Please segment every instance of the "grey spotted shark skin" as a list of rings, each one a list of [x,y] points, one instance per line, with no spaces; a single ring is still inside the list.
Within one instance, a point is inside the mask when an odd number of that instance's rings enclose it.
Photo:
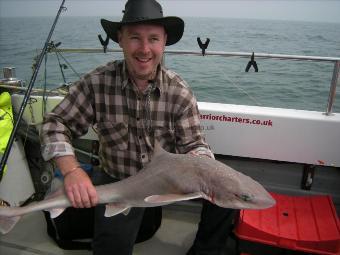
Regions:
[[[169,153],[162,149],[160,145],[156,142],[152,160],[141,170],[135,175],[117,182],[104,185],[96,186],[100,204],[106,204],[105,216],[110,217],[122,213],[128,213],[131,207],[148,207],[161,206],[180,201],[201,198],[205,199],[221,207],[239,209],[263,209],[271,207],[275,205],[275,201],[262,185],[251,178],[214,159],[211,159],[205,156],[197,156],[189,154],[177,154]],[[9,232],[14,226],[22,215],[36,211],[43,210],[49,211],[52,219],[59,216],[66,208],[72,206],[63,190],[62,188],[42,201],[32,203],[26,206],[20,207],[0,207],[0,232],[4,234]]]

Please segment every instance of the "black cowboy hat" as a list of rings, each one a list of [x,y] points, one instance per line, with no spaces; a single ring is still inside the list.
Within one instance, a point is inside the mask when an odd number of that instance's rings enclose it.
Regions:
[[[109,37],[114,41],[118,43],[118,39],[117,32],[123,25],[141,23],[145,23],[158,24],[163,25],[167,34],[167,40],[166,45],[170,45],[174,44],[180,40],[183,34],[184,28],[184,22],[181,18],[173,16],[163,17],[163,13],[161,5],[157,1],[153,0],[128,0],[123,11],[124,14],[121,22],[114,22],[103,19],[101,19],[101,24],[103,28]]]

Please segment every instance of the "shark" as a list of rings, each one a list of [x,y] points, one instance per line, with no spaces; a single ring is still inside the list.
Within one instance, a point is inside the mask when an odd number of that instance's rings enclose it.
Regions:
[[[239,209],[265,209],[275,205],[275,201],[270,194],[261,184],[250,177],[235,170],[218,160],[203,156],[188,154],[180,154],[170,153],[166,151],[156,142],[151,161],[136,174],[120,181],[108,184],[96,186],[96,189],[100,204],[106,204],[105,217],[111,217],[120,213],[127,214],[131,207],[149,207],[162,206],[181,201],[196,199],[205,199],[221,207]],[[0,206],[0,232],[5,234],[11,231],[22,215],[41,210],[50,211],[50,218],[56,218],[68,207],[72,206],[63,189],[62,188],[48,196],[43,200],[23,206]]]

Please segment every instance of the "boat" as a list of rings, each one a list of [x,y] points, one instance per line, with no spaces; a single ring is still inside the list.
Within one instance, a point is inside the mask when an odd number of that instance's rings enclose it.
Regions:
[[[255,55],[257,59],[271,59],[279,61],[314,61],[320,63],[332,63],[334,67],[329,92],[327,107],[324,111],[316,111],[271,107],[207,102],[198,102],[202,129],[217,159],[260,182],[265,188],[274,193],[296,196],[326,195],[330,197],[336,211],[337,222],[340,214],[340,155],[340,113],[333,111],[340,68],[340,57],[327,57],[244,52],[225,52],[204,50],[204,57],[215,56],[225,58],[250,58]],[[0,91],[10,92],[14,115],[22,114],[22,120],[7,160],[7,169],[0,182],[0,198],[12,205],[19,205],[26,201],[34,199],[32,195],[38,196],[46,192],[54,177],[53,168],[39,159],[39,141],[38,134],[43,114],[53,109],[62,99],[67,91],[68,85],[50,90],[29,88],[20,80],[15,77],[15,68],[4,68],[4,77],[0,82]],[[134,254],[184,254],[190,247],[195,236],[200,214],[201,205],[195,201],[187,201],[163,207],[163,218],[161,227],[151,239],[136,245]],[[37,212],[25,216],[9,234],[0,235],[0,254],[91,254],[91,251],[67,250],[61,249],[46,233],[46,221],[42,212]],[[95,164],[98,159],[96,154],[97,140],[96,134],[92,129],[85,135],[74,142],[78,159],[87,164]],[[177,55],[189,57],[202,57],[203,51],[179,50],[167,50],[164,55]],[[65,49],[50,47],[49,52],[99,53],[104,50],[99,48],[87,49]],[[229,254],[237,254],[234,240],[228,240]],[[26,107],[22,108],[27,90],[31,90]],[[120,49],[106,49],[107,52],[119,53]]]
[[[288,56],[257,53],[257,58],[268,58],[291,59],[334,62],[334,70],[327,109],[323,112],[255,106],[199,102],[202,127],[217,159],[248,175],[257,180],[269,190],[276,193],[294,195],[330,195],[339,215],[340,209],[340,189],[338,185],[340,178],[340,139],[340,114],[332,111],[340,65],[340,58],[331,58],[300,56]],[[33,90],[28,107],[24,110],[23,121],[29,125],[20,129],[21,138],[15,141],[7,164],[8,170],[0,185],[0,195],[2,199],[18,205],[35,193],[38,181],[41,188],[49,184],[52,178],[52,171],[47,168],[32,174],[28,161],[29,153],[23,144],[29,140],[31,144],[38,143],[37,130],[42,120],[42,113],[51,110],[63,97],[63,90],[44,91]],[[199,218],[200,205],[194,202],[187,202],[168,206],[164,210],[162,227],[151,240],[136,245],[135,254],[146,254],[152,251],[162,250],[162,254],[185,254],[193,239]],[[7,235],[0,236],[0,250],[2,254],[77,254],[77,251],[65,251],[57,247],[46,233],[44,218],[40,212],[26,216],[12,232]],[[91,130],[76,143],[76,150],[83,162],[92,163],[97,157],[92,149],[93,142],[97,140],[95,133]],[[5,74],[8,82],[2,82],[1,88],[11,92],[13,111],[19,112],[26,88],[20,85],[20,81]],[[206,55],[248,57],[253,53],[212,52],[206,51]],[[170,51],[165,54],[200,55],[199,51]],[[82,49],[83,52],[100,51],[100,49]],[[79,51],[80,49],[65,49],[65,51]],[[25,229],[34,229],[34,235]],[[10,73],[14,69],[4,69]]]

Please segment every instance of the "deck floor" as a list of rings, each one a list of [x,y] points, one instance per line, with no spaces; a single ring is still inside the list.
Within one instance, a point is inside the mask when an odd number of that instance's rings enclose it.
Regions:
[[[164,208],[161,228],[157,232],[154,237],[149,240],[142,243],[136,244],[133,254],[138,255],[154,254],[171,255],[175,254],[180,255],[185,254],[191,245],[195,236],[199,219],[199,213],[195,212],[182,211]],[[0,254],[13,255],[58,255],[62,254],[69,255],[83,255],[92,254],[92,252],[83,250],[73,251],[60,249],[47,234],[45,220],[41,211],[24,216],[10,233],[6,235],[0,235]]]

